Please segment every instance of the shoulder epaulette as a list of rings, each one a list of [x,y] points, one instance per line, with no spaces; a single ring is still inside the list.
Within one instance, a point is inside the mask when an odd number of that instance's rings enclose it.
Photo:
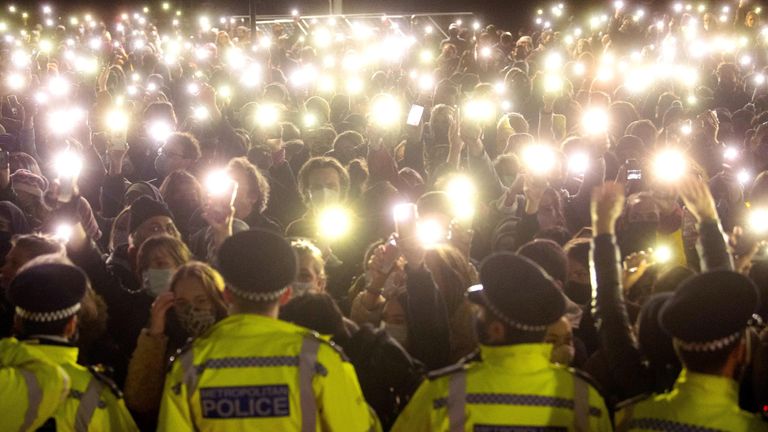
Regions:
[[[637,404],[638,403],[648,399],[654,396],[652,393],[644,393],[626,400],[620,402],[616,404],[615,409],[616,412],[626,408]]]
[[[351,362],[347,356],[339,345],[332,341],[322,337],[322,335],[315,331],[309,330],[304,333],[304,336],[313,338],[318,341],[322,344],[328,346],[338,353],[341,357],[344,362]]]
[[[605,394],[602,389],[599,383],[588,373],[582,370],[574,368],[568,367],[567,370],[589,384],[592,387],[602,396],[605,398]]]
[[[464,357],[454,364],[443,368],[428,372],[427,375],[427,379],[434,380],[460,371],[467,370],[472,367],[472,365],[480,360],[480,351],[478,350]]]
[[[102,384],[108,388],[118,399],[122,399],[123,395],[116,383],[109,377],[104,373],[102,367],[98,366],[88,366],[88,370],[94,378],[98,380]]]

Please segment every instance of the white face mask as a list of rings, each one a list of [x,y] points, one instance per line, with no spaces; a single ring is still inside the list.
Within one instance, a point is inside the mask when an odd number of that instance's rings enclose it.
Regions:
[[[561,345],[555,345],[553,348],[550,359],[551,362],[561,364],[567,366],[572,362],[575,355],[575,349],[573,345],[567,344]]]
[[[297,282],[292,282],[292,295],[294,298],[299,297],[315,290],[315,282]]]
[[[176,269],[150,269],[143,271],[142,285],[143,289],[147,291],[152,297],[156,297],[169,289],[170,281]]]
[[[339,191],[332,189],[323,187],[325,188],[310,190],[309,195],[311,204],[315,208],[320,208],[338,203],[340,198]]]
[[[401,346],[405,346],[407,339],[407,326],[404,324],[390,324],[382,321],[382,327],[387,333],[391,337],[398,342]]]

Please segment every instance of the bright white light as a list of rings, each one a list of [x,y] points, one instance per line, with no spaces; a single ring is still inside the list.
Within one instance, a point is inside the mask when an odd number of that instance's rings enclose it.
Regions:
[[[148,129],[149,134],[152,139],[157,142],[165,142],[168,138],[173,132],[172,128],[168,123],[161,121],[155,121],[151,123]]]
[[[587,154],[582,152],[578,152],[571,155],[568,160],[568,169],[569,173],[577,175],[584,175],[588,169],[590,164],[589,158]]]
[[[401,104],[396,98],[388,94],[380,94],[373,99],[370,112],[374,122],[381,127],[395,127],[401,119]]]
[[[549,174],[554,169],[556,161],[555,154],[551,146],[537,144],[535,145],[531,145],[523,149],[522,154],[522,159],[528,171],[532,174],[538,176],[544,176]]]
[[[76,177],[80,174],[82,167],[82,160],[80,156],[73,152],[69,151],[65,151],[59,154],[58,154],[54,161],[54,166],[59,178],[65,179],[66,178],[72,178]]]
[[[605,109],[593,107],[586,110],[582,119],[582,128],[584,133],[588,135],[597,135],[604,134],[607,132],[610,120],[607,112]]]
[[[764,234],[768,232],[768,209],[760,208],[751,210],[749,216],[749,223],[751,230],[758,234]]]
[[[673,182],[678,180],[686,174],[687,168],[687,161],[685,157],[680,151],[673,149],[666,149],[657,154],[653,161],[653,171],[655,176],[660,180],[666,182]]]
[[[280,111],[278,107],[274,105],[270,104],[263,104],[258,107],[256,113],[256,121],[259,126],[263,128],[267,128],[272,126],[276,124],[280,119]]]
[[[737,179],[742,186],[746,185],[752,178],[751,174],[745,169],[743,169],[737,173]]]
[[[26,83],[25,77],[21,74],[17,73],[10,73],[7,78],[7,84],[10,90],[18,90],[24,87]]]
[[[417,237],[424,248],[433,248],[446,240],[446,229],[436,220],[429,219],[425,220],[417,221],[416,231]]]
[[[663,264],[668,262],[672,259],[673,255],[672,249],[664,245],[660,245],[654,250],[653,255],[654,261],[657,263]]]

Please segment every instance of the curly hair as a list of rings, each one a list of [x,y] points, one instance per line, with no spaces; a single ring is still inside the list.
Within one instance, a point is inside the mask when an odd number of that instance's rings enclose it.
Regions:
[[[245,174],[249,184],[249,189],[251,194],[258,193],[258,198],[253,208],[260,213],[264,211],[268,205],[270,192],[270,186],[267,180],[253,164],[245,157],[238,157],[230,160],[227,167],[228,171],[238,170]]]
[[[298,178],[298,185],[300,194],[305,203],[309,203],[309,176],[312,171],[320,169],[325,169],[329,168],[335,170],[339,175],[341,186],[340,196],[341,200],[345,200],[349,190],[350,184],[350,179],[347,170],[336,159],[328,157],[313,157],[306,162],[299,171]]]

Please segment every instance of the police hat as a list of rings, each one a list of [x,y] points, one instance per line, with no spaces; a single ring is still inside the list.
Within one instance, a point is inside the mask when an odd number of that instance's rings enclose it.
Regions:
[[[237,296],[246,300],[262,302],[277,300],[295,279],[297,271],[297,259],[294,251],[287,240],[281,235],[265,230],[250,230],[237,233],[227,239],[220,248],[218,256],[219,270],[227,284],[227,288]]]
[[[486,307],[512,328],[522,331],[540,332],[561,318],[565,312],[566,304],[564,296],[553,281],[537,264],[526,258],[510,252],[500,252],[491,255],[482,262],[480,269],[481,285],[472,286],[468,293],[469,300]]]
[[[705,273],[691,277],[680,286],[662,308],[659,314],[659,322],[662,328],[673,337],[681,348],[688,351],[715,351],[727,347],[739,339],[749,320],[757,307],[759,299],[757,288],[749,278],[735,272],[720,270]]]
[[[86,292],[87,279],[84,273],[78,268],[68,264],[48,263],[33,266],[17,274],[13,280],[7,292],[8,301],[14,305],[16,314],[24,320],[38,322],[51,322],[66,319],[76,314],[80,308],[80,303]]]

